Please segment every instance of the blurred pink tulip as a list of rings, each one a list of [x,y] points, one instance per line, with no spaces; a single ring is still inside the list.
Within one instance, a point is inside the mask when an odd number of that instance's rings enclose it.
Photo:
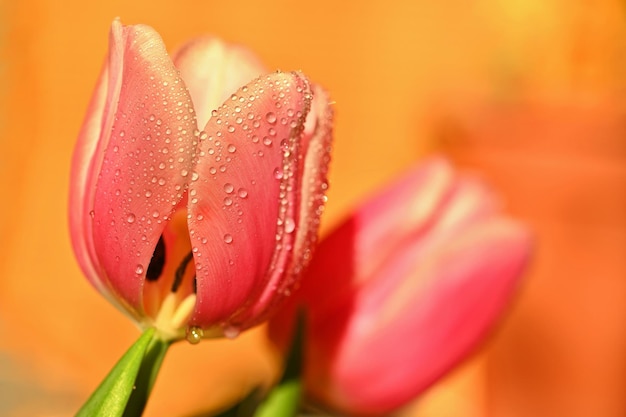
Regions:
[[[91,283],[116,305],[136,319],[142,327],[156,327],[163,338],[173,340],[185,337],[194,342],[200,338],[225,335],[231,337],[267,318],[298,280],[299,272],[310,258],[323,206],[333,118],[326,94],[299,73],[275,73],[251,80],[264,70],[248,52],[211,38],[201,38],[186,45],[170,59],[159,35],[147,25],[123,26],[117,20],[112,24],[109,52],[76,147],[72,165],[69,215],[72,241],[78,261]]]
[[[387,414],[414,398],[455,365],[473,349],[500,315],[514,293],[530,252],[530,236],[523,226],[501,215],[497,202],[487,188],[475,179],[458,175],[445,160],[434,159],[417,168],[362,206],[341,226],[320,243],[314,259],[306,273],[296,299],[305,305],[308,318],[305,351],[305,377],[307,393],[316,401],[349,414],[368,415]],[[279,344],[285,346],[294,312],[283,311],[270,321],[270,334]],[[294,298],[285,309],[294,309],[297,303]]]

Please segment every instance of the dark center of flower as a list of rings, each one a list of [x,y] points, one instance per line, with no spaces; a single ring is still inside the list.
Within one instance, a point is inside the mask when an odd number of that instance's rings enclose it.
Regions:
[[[173,215],[156,244],[150,263],[146,271],[146,277],[143,294],[144,302],[144,310],[148,318],[149,324],[157,329],[165,338],[174,339],[183,338],[190,330],[185,328],[195,306],[196,296],[196,278],[190,239],[186,223],[186,215],[185,210],[179,210]]]

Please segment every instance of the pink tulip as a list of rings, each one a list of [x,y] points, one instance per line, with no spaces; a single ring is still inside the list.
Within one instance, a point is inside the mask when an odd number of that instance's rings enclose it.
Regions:
[[[82,269],[92,284],[106,297],[145,327],[155,327],[167,341],[187,336],[190,341],[198,341],[200,337],[231,336],[266,319],[296,283],[313,250],[323,204],[331,137],[332,115],[326,94],[299,73],[275,73],[252,79],[264,70],[248,52],[207,37],[190,42],[170,59],[159,35],[147,25],[123,26],[116,20],[111,28],[109,52],[76,146],[72,165],[69,215],[73,247]]]
[[[488,189],[475,179],[459,176],[445,160],[435,159],[417,168],[362,206],[344,223],[321,243],[307,272],[297,296],[307,309],[305,380],[308,393],[318,402],[350,414],[367,415],[385,415],[413,399],[461,360],[480,342],[511,299],[529,255],[530,238],[524,227],[500,214],[498,204]],[[270,335],[283,346],[294,315],[286,310],[271,320]],[[291,301],[288,308],[294,309],[296,303]]]

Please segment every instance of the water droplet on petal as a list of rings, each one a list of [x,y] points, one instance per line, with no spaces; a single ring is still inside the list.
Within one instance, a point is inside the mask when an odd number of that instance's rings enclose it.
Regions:
[[[141,275],[142,274],[144,269],[143,270],[143,265],[139,264],[136,267],[135,272],[137,275]]]
[[[295,229],[296,225],[294,220],[291,218],[286,218],[284,222],[284,229],[286,233],[292,233]]]
[[[236,149],[235,145],[231,144],[229,145],[228,145],[227,149],[229,153],[233,153],[237,150]]]
[[[228,244],[232,243],[233,239],[232,235],[228,234],[225,234],[224,237],[224,242]]]
[[[274,178],[278,179],[282,179],[283,177],[283,171],[281,169],[277,168],[274,171]]]
[[[272,112],[268,112],[266,115],[266,119],[268,123],[275,123],[277,119],[276,114]]]
[[[238,196],[241,198],[246,198],[248,196],[248,192],[244,188],[240,188],[238,191]]]
[[[133,213],[129,213],[127,216],[127,219],[126,219],[128,223],[134,223],[136,218],[134,214]]]
[[[203,329],[199,327],[195,326],[191,326],[186,329],[186,339],[189,343],[194,344],[198,344],[201,340],[204,334]]]
[[[233,192],[234,190],[234,186],[232,184],[228,183],[227,182],[224,186],[224,191],[229,194]]]
[[[234,326],[228,326],[223,328],[223,333],[226,338],[231,339],[235,339],[240,333],[240,329]]]

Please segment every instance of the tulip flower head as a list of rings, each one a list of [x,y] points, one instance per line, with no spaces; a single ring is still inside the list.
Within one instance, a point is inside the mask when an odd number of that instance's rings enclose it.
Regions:
[[[128,313],[143,327],[155,327],[163,339],[197,341],[202,337],[233,336],[267,318],[295,284],[313,249],[323,205],[331,135],[332,115],[326,94],[300,73],[274,73],[256,78],[263,70],[254,57],[242,48],[229,46],[213,38],[200,38],[186,45],[170,58],[159,35],[147,25],[123,26],[116,19],[111,28],[109,52],[78,140],[72,163],[69,217],[72,241],[80,266],[91,283],[119,308]]]
[[[304,305],[307,315],[305,358],[305,376],[307,393],[317,402],[351,415],[387,415],[417,396],[469,353],[483,338],[511,299],[529,255],[530,239],[525,227],[502,215],[494,195],[478,180],[457,174],[447,162],[441,159],[433,159],[414,170],[357,209],[343,224],[321,242],[297,295],[270,323],[270,334],[280,345],[284,345],[298,304]]]

